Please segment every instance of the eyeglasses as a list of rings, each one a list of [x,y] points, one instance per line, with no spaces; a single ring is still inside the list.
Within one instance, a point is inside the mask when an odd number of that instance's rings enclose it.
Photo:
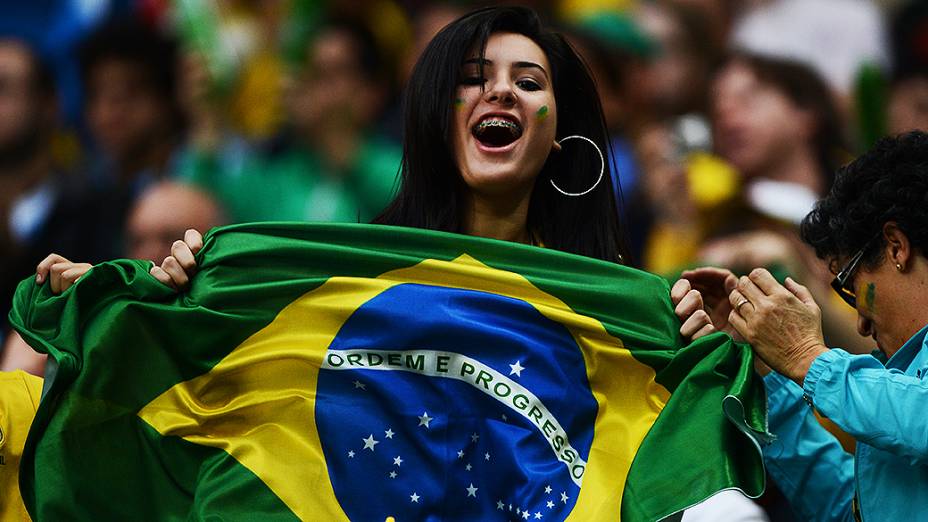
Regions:
[[[866,251],[881,234],[878,234],[872,238],[852,257],[831,282],[831,286],[840,297],[848,304],[852,307],[856,309],[856,295],[852,285],[848,285],[849,281],[858,267]]]

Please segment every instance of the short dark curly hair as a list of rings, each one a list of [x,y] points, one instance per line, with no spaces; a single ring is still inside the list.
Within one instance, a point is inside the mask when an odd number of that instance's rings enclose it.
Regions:
[[[862,260],[863,267],[872,268],[881,262],[885,241],[880,233],[885,222],[895,222],[912,243],[914,249],[923,255],[928,253],[928,134],[917,130],[893,137],[883,138],[869,151],[839,170],[831,190],[802,221],[800,231],[802,239],[814,248],[818,257],[830,261],[848,258],[871,242]]]

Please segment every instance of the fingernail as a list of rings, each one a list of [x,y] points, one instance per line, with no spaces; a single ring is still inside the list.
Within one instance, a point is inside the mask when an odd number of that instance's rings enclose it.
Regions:
[[[36,282],[37,284],[41,284],[43,281],[43,279],[41,274],[37,274],[36,277]]]

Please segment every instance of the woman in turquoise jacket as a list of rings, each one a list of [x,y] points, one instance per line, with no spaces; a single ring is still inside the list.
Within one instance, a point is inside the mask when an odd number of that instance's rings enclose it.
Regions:
[[[880,356],[857,355],[824,346],[820,311],[808,290],[788,277],[782,286],[766,270],[758,269],[738,279],[726,270],[707,268],[683,274],[694,287],[702,290],[708,305],[714,305],[715,327],[741,336],[751,344],[757,356],[773,370],[764,379],[768,392],[769,428],[778,438],[764,450],[768,471],[801,519],[820,521],[907,521],[928,519],[928,350],[925,346],[928,317],[928,133],[916,132],[882,140],[870,151],[840,171],[832,190],[803,221],[801,235],[837,273],[832,285],[839,295],[858,311],[858,333],[875,339]],[[855,456],[848,454],[814,417],[813,408],[857,440]],[[713,303],[708,296],[728,294],[728,298]]]

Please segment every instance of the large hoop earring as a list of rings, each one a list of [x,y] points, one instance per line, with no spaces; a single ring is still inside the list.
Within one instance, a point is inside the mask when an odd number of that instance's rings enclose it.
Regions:
[[[564,195],[574,197],[582,196],[594,190],[602,180],[605,168],[605,161],[602,152],[596,143],[591,139],[581,135],[572,135],[563,138],[557,141],[559,145],[563,142],[572,139],[581,139],[591,144],[596,150],[599,156],[601,163],[601,167],[598,178],[594,184],[591,187],[584,191],[576,193],[567,192],[558,187],[553,180],[549,180],[552,186],[559,192]]]

